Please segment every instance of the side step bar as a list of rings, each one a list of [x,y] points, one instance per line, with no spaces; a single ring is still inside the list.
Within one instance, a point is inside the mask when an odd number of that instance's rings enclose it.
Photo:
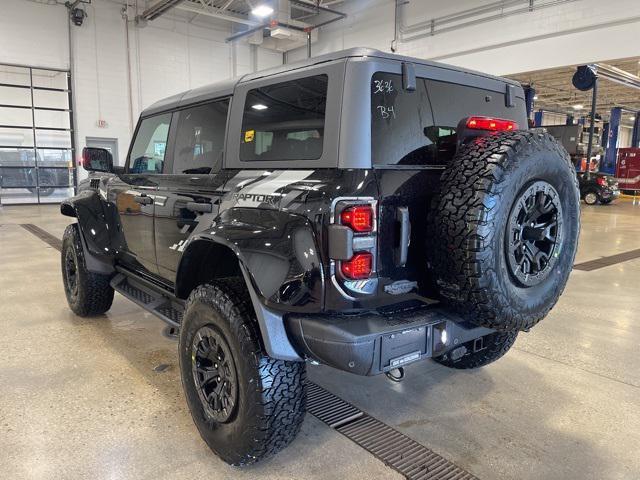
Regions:
[[[110,283],[115,290],[144,309],[155,315],[171,326],[179,328],[182,321],[184,310],[184,302],[171,296],[168,292],[166,294],[152,287],[145,282],[122,273],[118,273],[112,279]]]

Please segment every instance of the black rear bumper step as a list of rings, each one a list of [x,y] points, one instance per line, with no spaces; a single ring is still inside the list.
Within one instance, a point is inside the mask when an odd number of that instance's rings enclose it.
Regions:
[[[179,327],[181,323],[184,310],[184,303],[168,294],[164,294],[157,289],[153,288],[137,278],[133,278],[123,273],[118,273],[113,278],[110,283],[113,289],[151,313],[155,315],[168,324],[174,327]]]
[[[493,330],[468,324],[455,315],[437,307],[428,307],[386,316],[378,312],[371,312],[358,315],[290,315],[286,317],[286,327],[296,350],[303,356],[342,370],[361,375],[376,375],[422,359],[441,355],[457,348],[463,344],[494,332]]]

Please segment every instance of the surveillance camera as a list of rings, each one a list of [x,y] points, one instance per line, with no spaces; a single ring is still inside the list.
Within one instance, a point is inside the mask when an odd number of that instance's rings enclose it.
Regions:
[[[71,19],[74,24],[74,25],[79,26],[77,27],[82,26],[84,20],[87,16],[87,13],[82,8],[76,7],[77,8],[73,8],[70,12]]]

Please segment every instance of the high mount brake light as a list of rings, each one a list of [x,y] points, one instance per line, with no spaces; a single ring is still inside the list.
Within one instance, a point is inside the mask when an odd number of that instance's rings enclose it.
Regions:
[[[373,219],[374,215],[373,208],[369,205],[359,205],[344,209],[340,215],[341,223],[348,226],[357,233],[362,233],[371,232],[373,229]]]
[[[346,278],[354,280],[368,279],[372,272],[373,257],[371,253],[367,252],[359,252],[354,254],[350,260],[341,262],[341,272]]]
[[[475,116],[468,118],[466,125],[467,128],[476,130],[495,131],[512,131],[518,129],[518,124],[511,120],[487,117]]]

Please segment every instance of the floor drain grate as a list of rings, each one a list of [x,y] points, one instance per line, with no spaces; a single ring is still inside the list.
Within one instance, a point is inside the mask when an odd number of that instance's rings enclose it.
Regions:
[[[41,228],[35,225],[31,224],[20,224],[23,228],[31,233],[52,247],[59,251],[63,250],[62,249],[62,242],[60,239]]]
[[[400,473],[410,480],[477,480],[476,477],[433,451],[382,422],[368,415],[352,405],[314,383],[307,382],[307,411],[372,454],[387,465]]]
[[[573,268],[577,270],[587,271],[591,271],[610,266],[627,261],[635,259],[640,257],[640,249],[633,250],[585,262],[575,264]]]

